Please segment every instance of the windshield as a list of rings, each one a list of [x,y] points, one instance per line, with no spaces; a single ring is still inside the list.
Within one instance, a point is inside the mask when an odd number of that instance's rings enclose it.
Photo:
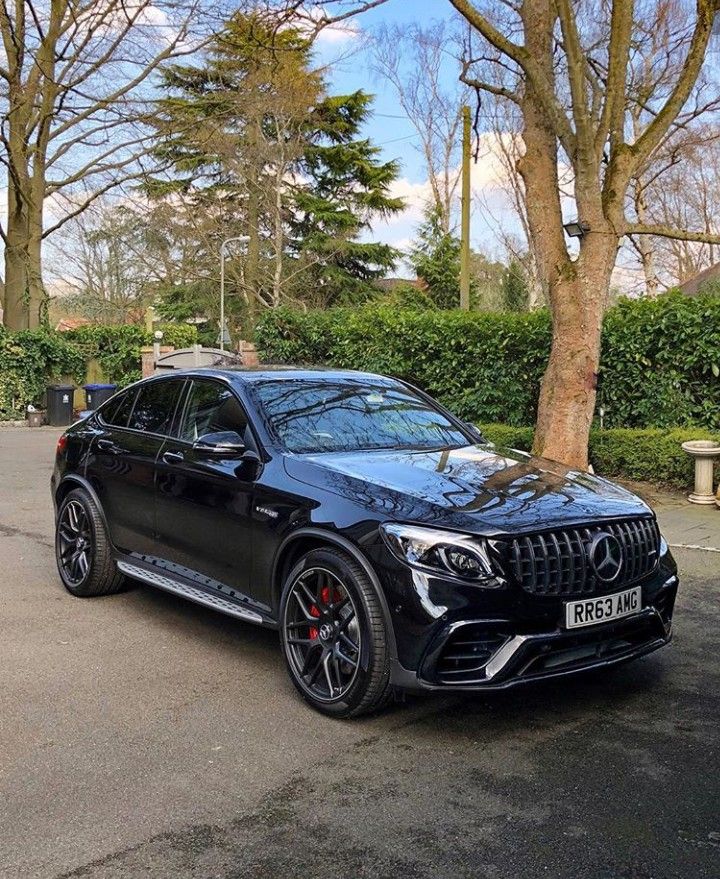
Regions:
[[[404,386],[392,381],[353,379],[340,380],[286,379],[260,383],[253,388],[272,432],[288,451],[299,453],[328,452],[344,452],[379,449],[406,449],[447,448],[468,445],[468,437],[444,415]]]

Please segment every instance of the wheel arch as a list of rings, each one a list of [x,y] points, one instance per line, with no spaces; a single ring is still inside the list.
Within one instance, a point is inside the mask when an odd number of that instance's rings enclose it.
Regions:
[[[287,536],[278,549],[273,563],[272,576],[272,598],[279,617],[281,591],[286,576],[301,557],[311,550],[321,548],[338,548],[343,550],[361,566],[374,586],[382,609],[392,661],[397,659],[397,650],[394,630],[387,600],[377,575],[369,560],[351,541],[339,534],[315,527],[304,527]]]
[[[109,534],[107,521],[103,507],[95,490],[89,481],[81,475],[72,473],[64,476],[58,485],[54,496],[56,515],[65,497],[73,490],[77,488],[83,488],[90,496],[95,504],[107,533]]]

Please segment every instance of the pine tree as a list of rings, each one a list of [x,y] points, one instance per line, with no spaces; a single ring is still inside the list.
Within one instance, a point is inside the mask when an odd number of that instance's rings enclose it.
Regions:
[[[201,66],[174,65],[163,74],[167,96],[159,103],[156,124],[160,141],[156,156],[173,167],[171,178],[153,180],[147,190],[153,197],[194,199],[199,214],[215,217],[216,238],[205,258],[216,261],[219,241],[232,235],[250,235],[241,271],[227,289],[235,292],[235,312],[239,313],[245,300],[244,317],[252,325],[258,308],[307,298],[320,304],[363,295],[397,258],[392,247],[359,239],[368,233],[373,218],[401,210],[402,202],[388,193],[398,173],[397,163],[380,161],[378,148],[358,135],[370,112],[371,97],[363,93],[329,98],[322,75],[312,69],[311,45],[300,32],[285,28],[275,31],[257,16],[237,14],[216,39]]]
[[[416,240],[410,254],[410,262],[419,278],[427,284],[429,294],[437,307],[447,309],[459,307],[460,299],[460,240],[443,229],[440,212],[435,207],[427,209],[425,220],[417,230]]]
[[[529,290],[522,264],[516,259],[512,259],[504,274],[502,285],[502,296],[504,308],[508,311],[518,312],[527,310],[529,301]]]
[[[309,180],[308,185],[297,188],[294,195],[295,212],[291,224],[297,258],[311,264],[313,269],[306,276],[306,280],[321,291],[322,305],[340,301],[351,302],[375,292],[371,283],[392,267],[398,256],[397,251],[385,244],[359,239],[361,234],[370,230],[372,218],[388,216],[402,209],[403,200],[390,197],[389,191],[399,172],[398,164],[393,161],[383,163],[379,159],[380,149],[358,135],[370,112],[372,97],[361,91],[345,96],[327,97],[311,114],[306,123],[308,143],[300,164],[301,175]]]

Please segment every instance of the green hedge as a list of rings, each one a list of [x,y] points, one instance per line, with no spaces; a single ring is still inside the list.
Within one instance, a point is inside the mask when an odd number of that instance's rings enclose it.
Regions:
[[[281,309],[266,312],[257,330],[256,339],[262,359],[272,362],[328,364],[396,375],[418,384],[462,417],[477,421],[524,425],[534,422],[540,383],[547,359],[551,336],[550,318],[546,309],[525,314],[396,309],[374,306],[364,308],[303,312]],[[667,427],[692,424],[716,429],[720,424],[720,299],[715,294],[692,298],[671,292],[655,300],[624,300],[607,312],[603,329],[598,404],[604,406],[607,427]]]
[[[121,386],[140,377],[140,348],[151,343],[152,338],[143,327],[131,325],[115,326],[89,326],[62,333],[46,330],[7,332],[0,325],[0,421],[25,418],[26,406],[42,404],[46,384],[69,377],[78,385],[84,383],[89,360],[96,359],[106,379]],[[163,343],[185,348],[196,341],[196,327],[172,324],[161,327],[164,334]]]
[[[619,428],[602,430],[597,428],[591,431],[589,452],[592,465],[599,475],[623,478],[673,486],[684,490],[693,487],[694,461],[681,449],[681,443],[693,439],[720,439],[720,431],[713,432],[699,428],[651,429],[635,429]],[[532,444],[534,429],[527,427],[515,427],[502,424],[481,424],[481,429],[486,438],[498,446],[530,451]]]

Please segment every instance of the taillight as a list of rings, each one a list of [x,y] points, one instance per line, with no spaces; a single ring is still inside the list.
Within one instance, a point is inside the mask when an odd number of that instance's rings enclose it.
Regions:
[[[57,456],[61,454],[65,451],[67,444],[67,436],[64,434],[59,437],[57,442],[56,451]]]

